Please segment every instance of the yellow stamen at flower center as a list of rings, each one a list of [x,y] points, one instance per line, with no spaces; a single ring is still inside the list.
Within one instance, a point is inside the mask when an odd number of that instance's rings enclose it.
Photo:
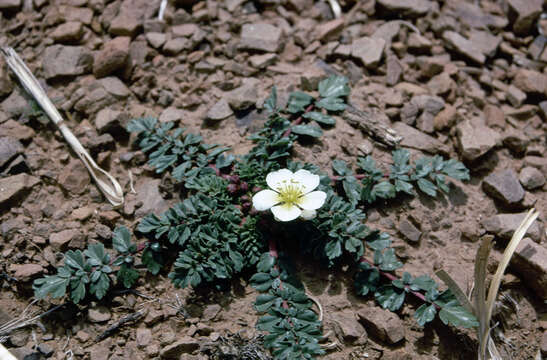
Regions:
[[[295,183],[291,183],[289,184],[284,184],[277,187],[278,195],[278,199],[280,203],[288,205],[296,205],[300,202],[300,198],[304,195],[301,184]]]

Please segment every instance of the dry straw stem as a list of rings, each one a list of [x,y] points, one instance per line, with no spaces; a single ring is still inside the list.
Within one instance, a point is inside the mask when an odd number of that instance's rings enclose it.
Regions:
[[[486,295],[486,280],[488,259],[492,246],[493,236],[485,236],[476,254],[474,276],[475,286],[473,304],[468,300],[464,293],[450,276],[445,272],[441,270],[437,274],[453,292],[462,305],[476,316],[479,322],[478,332],[479,342],[478,360],[503,360],[490,334],[491,330],[490,324],[493,310],[503,275],[518,245],[523,238],[529,228],[536,219],[539,214],[535,209],[531,209],[521,223],[513,235],[503,254],[503,257],[498,266],[490,285],[487,298]]]
[[[0,345],[0,360],[17,360],[15,356],[13,356],[1,343]]]
[[[9,47],[5,47],[0,49],[9,66],[19,79],[23,86],[37,102],[48,116],[57,126],[67,141],[74,151],[82,161],[99,188],[111,204],[115,206],[121,206],[124,201],[123,191],[120,185],[115,178],[103,169],[99,167],[66,125],[62,117],[34,76],[23,61],[13,49]]]

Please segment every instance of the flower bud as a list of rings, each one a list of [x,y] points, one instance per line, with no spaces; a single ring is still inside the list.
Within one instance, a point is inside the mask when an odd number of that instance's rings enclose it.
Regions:
[[[252,192],[255,193],[256,193],[262,190],[262,188],[258,186],[254,186],[252,189]]]
[[[235,184],[229,184],[227,187],[228,192],[231,194],[236,194],[239,189],[239,187]]]
[[[251,202],[244,202],[242,205],[242,210],[245,211],[249,210],[250,209],[252,205]]]
[[[243,182],[240,183],[240,188],[243,192],[247,192],[249,187],[248,184],[248,183],[243,181]]]
[[[234,183],[239,183],[240,179],[241,178],[237,175],[231,175],[230,177],[230,181]]]
[[[249,196],[247,195],[242,195],[240,198],[241,201],[243,202],[247,202],[251,200]]]

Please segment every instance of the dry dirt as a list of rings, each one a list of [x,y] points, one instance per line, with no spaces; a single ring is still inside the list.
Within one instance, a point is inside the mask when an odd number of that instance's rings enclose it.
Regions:
[[[34,176],[35,184],[23,188],[17,197],[0,203],[0,324],[21,314],[32,300],[31,279],[54,270],[62,259],[60,248],[50,242],[52,235],[71,229],[67,248],[81,248],[93,241],[109,242],[110,231],[119,223],[134,228],[142,216],[151,211],[159,213],[177,201],[177,195],[169,192],[170,183],[144,164],[145,157],[132,146],[133,138],[121,128],[130,118],[145,115],[176,121],[191,132],[201,132],[206,142],[230,146],[235,154],[243,154],[253,145],[245,137],[260,127],[264,117],[260,107],[274,83],[283,99],[291,91],[326,74],[320,61],[351,78],[351,102],[357,109],[377,108],[410,146],[413,157],[438,152],[466,162],[473,176],[468,183],[455,182],[448,196],[408,198],[367,208],[368,226],[389,232],[406,271],[414,275],[429,274],[443,268],[466,290],[472,287],[474,258],[481,236],[488,231],[485,221],[498,214],[520,213],[533,206],[541,212],[533,246],[542,257],[515,262],[505,276],[500,294],[511,295],[519,310],[506,315],[500,327],[508,343],[500,345],[507,359],[537,359],[538,352],[547,351],[545,291],[537,288],[546,275],[544,218],[547,209],[545,161],[547,101],[547,39],[541,35],[542,1],[342,1],[343,18],[335,20],[327,1],[304,0],[230,1],[182,1],[168,3],[164,22],[156,20],[159,3],[140,0],[49,0],[19,1],[0,0],[0,44],[14,47],[45,86],[52,100],[71,116],[66,122],[93,154],[124,186],[127,202],[121,210],[110,207],[54,127],[34,117],[4,63],[0,60],[0,181],[8,181],[21,172]],[[33,326],[14,332],[5,345],[31,353],[34,348],[51,358],[125,359],[158,358],[161,350],[182,338],[201,345],[239,331],[244,339],[254,339],[257,316],[251,306],[257,294],[247,283],[248,276],[235,281],[229,292],[181,290],[173,287],[165,275],[140,277],[135,293],[114,294],[106,304],[90,304],[89,309],[62,308]],[[403,321],[405,339],[392,346],[365,332],[356,315],[361,308],[378,308],[371,297],[357,297],[352,288],[352,275],[347,268],[331,272],[306,259],[297,259],[297,266],[308,291],[322,303],[327,343],[337,343],[324,359],[473,359],[477,339],[472,332],[447,327],[438,320],[421,329],[411,316],[420,303],[412,299],[395,315]],[[334,157],[355,163],[356,157],[368,152],[387,170],[390,160],[389,150],[338,116],[337,125],[316,142],[295,145],[294,156],[329,171]],[[233,95],[232,90],[247,86],[247,78],[259,79],[249,86],[257,100],[248,109],[238,108],[237,99],[229,102],[235,111],[221,120],[205,120],[214,104]],[[98,344],[94,339],[119,319],[143,309],[144,316]],[[496,180],[502,195],[484,191],[485,178],[511,168],[511,179]],[[507,239],[491,228],[498,241],[488,268],[493,273]],[[402,222],[412,223],[419,233],[419,241],[412,242],[400,231]],[[410,126],[438,140],[427,153],[423,139],[403,127]],[[41,300],[30,309],[39,314],[60,301]],[[243,25],[264,23],[271,26],[246,35]],[[348,327],[362,334],[356,340],[343,339]],[[180,359],[209,359],[196,350]],[[129,170],[133,174],[137,195],[129,193]],[[515,191],[522,191],[522,197],[512,202]]]

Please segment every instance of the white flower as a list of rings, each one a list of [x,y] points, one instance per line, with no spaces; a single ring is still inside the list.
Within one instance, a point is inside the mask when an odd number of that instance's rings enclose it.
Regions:
[[[283,169],[269,173],[266,178],[266,182],[271,189],[262,190],[254,195],[252,199],[254,208],[259,211],[264,211],[270,209],[277,220],[282,221],[292,221],[300,216],[307,221],[315,216],[315,210],[319,209],[324,203],[326,199],[326,193],[322,191],[312,191],[319,185],[320,179],[318,175],[313,174],[307,170],[301,169],[294,173],[287,169]]]

